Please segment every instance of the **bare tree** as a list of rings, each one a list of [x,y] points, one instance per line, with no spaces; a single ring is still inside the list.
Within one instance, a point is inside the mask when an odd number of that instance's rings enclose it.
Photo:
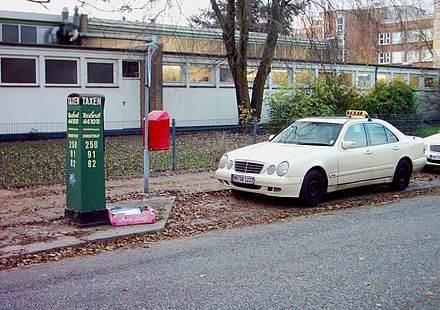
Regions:
[[[223,33],[222,37],[225,45],[228,63],[232,73],[236,92],[236,98],[238,109],[241,106],[252,111],[253,115],[261,116],[264,88],[265,82],[270,72],[278,37],[285,22],[287,12],[298,12],[300,7],[306,3],[287,0],[274,0],[270,2],[267,20],[267,34],[264,48],[252,89],[252,98],[250,99],[249,94],[247,74],[247,68],[251,10],[251,0],[227,0],[224,11],[222,11],[217,0],[210,0],[212,7]],[[238,29],[238,41],[235,35]]]

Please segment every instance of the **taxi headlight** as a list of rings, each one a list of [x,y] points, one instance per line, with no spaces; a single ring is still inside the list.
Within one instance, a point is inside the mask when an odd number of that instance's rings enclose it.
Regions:
[[[425,153],[428,149],[429,151],[429,146],[430,145],[426,144],[425,143],[423,151]]]
[[[231,160],[230,159],[227,163],[227,169],[231,169],[233,165],[233,161]]]
[[[228,161],[228,157],[225,153],[221,158],[219,162],[218,167],[221,169],[225,168],[226,165]]]
[[[278,176],[283,176],[288,172],[289,168],[289,163],[285,161],[284,161],[280,163],[277,168],[277,172]]]
[[[268,175],[271,175],[275,172],[276,168],[274,165],[272,165],[268,167],[267,171]]]

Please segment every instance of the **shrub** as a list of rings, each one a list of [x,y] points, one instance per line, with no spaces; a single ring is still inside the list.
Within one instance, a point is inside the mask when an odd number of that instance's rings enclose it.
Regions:
[[[345,110],[351,105],[353,101],[357,101],[359,97],[353,88],[347,86],[341,83],[338,78],[317,78],[309,89],[303,88],[299,88],[294,85],[283,85],[279,90],[268,95],[265,102],[268,106],[268,113],[271,120],[279,120],[292,119],[315,116],[324,116],[333,115],[336,113],[345,113]]]
[[[350,109],[358,109],[365,110],[370,114],[376,114],[380,115],[387,114],[416,114],[418,106],[418,98],[414,89],[409,85],[401,81],[394,80],[394,81],[388,84],[381,83],[377,83],[373,89],[368,94],[361,97],[361,100],[355,101],[350,105]]]

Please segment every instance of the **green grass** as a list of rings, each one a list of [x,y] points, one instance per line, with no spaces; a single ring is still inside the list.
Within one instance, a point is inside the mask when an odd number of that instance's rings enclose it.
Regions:
[[[0,187],[21,186],[50,183],[62,183],[65,179],[65,165],[66,139],[54,139],[52,140],[5,142],[0,142]],[[204,169],[215,168],[219,159],[226,151],[252,143],[252,135],[244,136],[222,132],[212,132],[208,133],[188,134],[178,134],[176,141],[177,170]],[[143,173],[143,150],[140,136],[122,136],[118,137],[105,137],[105,172],[107,178],[141,176]],[[153,172],[172,171],[172,149],[165,151],[150,151],[150,168]]]
[[[440,129],[440,126],[427,126],[425,125],[423,129],[424,138],[425,137],[435,134],[439,133]]]

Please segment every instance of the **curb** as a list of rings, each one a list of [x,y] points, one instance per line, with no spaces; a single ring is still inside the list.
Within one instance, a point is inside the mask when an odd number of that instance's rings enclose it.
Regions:
[[[175,196],[166,197],[162,196],[158,197],[150,197],[144,202],[157,210],[161,210],[162,214],[162,219],[152,224],[147,224],[120,226],[100,226],[85,228],[80,231],[90,232],[86,236],[80,237],[66,236],[54,241],[49,241],[20,245],[8,246],[1,249],[0,254],[0,259],[8,259],[17,258],[26,255],[34,255],[58,250],[69,247],[77,248],[94,243],[102,243],[111,240],[121,239],[141,235],[148,235],[163,231],[167,222],[176,198]]]

